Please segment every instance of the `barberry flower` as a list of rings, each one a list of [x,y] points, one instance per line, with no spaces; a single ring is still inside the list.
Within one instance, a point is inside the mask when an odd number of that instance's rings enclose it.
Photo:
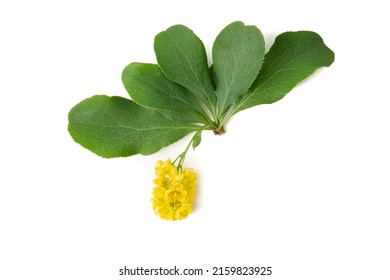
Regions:
[[[153,199],[152,197],[153,208],[156,215],[165,220],[180,220],[186,218],[192,211],[192,207],[196,191],[195,192],[197,175],[190,169],[186,169],[182,170],[177,167],[169,159],[164,162],[159,160],[156,164],[155,173],[157,177],[153,182],[156,186],[153,190]]]

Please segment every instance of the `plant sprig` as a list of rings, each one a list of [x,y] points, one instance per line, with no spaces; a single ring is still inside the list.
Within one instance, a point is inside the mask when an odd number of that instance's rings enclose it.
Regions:
[[[280,100],[300,82],[309,76],[318,68],[331,65],[334,60],[334,53],[325,44],[318,34],[308,31],[286,32],[279,35],[266,55],[264,37],[259,29],[238,21],[230,24],[222,30],[215,40],[212,50],[213,66],[208,66],[205,46],[192,30],[182,25],[175,25],[160,33],[155,37],[154,46],[158,64],[132,63],[125,68],[122,74],[122,81],[131,98],[112,97],[97,95],[84,100],[72,108],[69,114],[69,132],[76,142],[100,156],[107,158],[131,156],[137,154],[147,155],[155,153],[162,148],[175,142],[192,132],[196,132],[186,149],[176,160],[181,169],[187,151],[191,145],[195,147],[200,144],[201,134],[204,130],[211,130],[218,134],[224,134],[224,124],[234,115],[243,110],[262,104],[269,104]]]

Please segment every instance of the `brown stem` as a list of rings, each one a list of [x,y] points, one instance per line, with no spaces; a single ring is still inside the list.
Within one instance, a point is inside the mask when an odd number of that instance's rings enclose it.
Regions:
[[[218,130],[214,131],[214,134],[217,135],[221,135],[225,134],[226,131],[225,130],[223,126]]]

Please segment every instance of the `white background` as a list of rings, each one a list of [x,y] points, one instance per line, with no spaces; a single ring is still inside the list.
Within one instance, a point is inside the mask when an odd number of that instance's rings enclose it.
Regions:
[[[0,279],[150,279],[118,276],[118,270],[124,266],[202,268],[211,270],[213,266],[272,266],[274,274],[263,279],[390,279],[390,204],[389,67],[388,10],[383,1],[352,1],[348,4],[329,1],[6,1],[0,3],[0,121],[1,125],[0,150]],[[199,175],[199,193],[194,213],[186,220],[175,222],[162,221],[154,215],[150,203],[155,160],[177,156],[184,148],[189,138],[148,157],[137,156],[110,160],[100,158],[73,142],[67,131],[67,114],[70,108],[83,99],[96,94],[128,96],[121,82],[121,70],[131,62],[155,62],[153,39],[157,33],[178,22],[188,26],[203,40],[208,51],[219,31],[235,19],[258,26],[265,36],[268,50],[277,34],[290,30],[310,30],[318,32],[337,56],[334,64],[317,72],[278,103],[256,107],[237,115],[228,123],[226,135],[219,137],[204,132],[202,143],[195,152],[189,151],[186,165],[195,169]],[[221,275],[218,279],[238,279]],[[259,279],[248,275],[244,279]],[[192,278],[211,279],[205,276]]]

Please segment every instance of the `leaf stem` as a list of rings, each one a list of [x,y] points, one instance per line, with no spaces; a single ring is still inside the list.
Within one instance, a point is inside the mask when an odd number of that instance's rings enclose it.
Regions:
[[[211,110],[212,108],[211,112],[213,116],[214,122],[214,124],[217,126],[215,127],[219,127],[219,119],[218,114],[215,109],[215,107],[211,105]]]
[[[181,173],[183,169],[182,167],[185,159],[186,154],[188,151],[195,138],[205,130],[205,129],[209,127],[206,125],[204,125],[197,131],[196,132],[191,139],[189,143],[186,147],[184,151],[180,154],[178,156],[173,162],[173,164],[175,164],[177,160],[178,162],[177,168],[180,173]]]
[[[201,100],[202,99],[196,97],[197,102],[201,109],[201,111],[198,111],[204,119],[205,123],[209,125],[209,128],[212,128],[212,130],[216,130],[218,128],[219,124],[218,125],[219,121],[218,115],[216,111],[216,109],[210,99],[210,98],[207,97],[207,104]]]
[[[233,106],[232,104],[221,118],[220,125],[219,129],[220,128],[223,127],[224,124],[233,116],[235,112],[235,108],[234,103]]]

